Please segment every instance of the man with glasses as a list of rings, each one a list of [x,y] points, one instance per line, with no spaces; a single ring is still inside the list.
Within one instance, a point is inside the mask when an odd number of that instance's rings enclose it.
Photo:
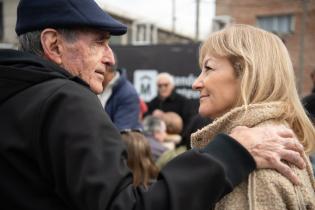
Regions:
[[[183,130],[184,132],[191,118],[195,113],[194,109],[192,109],[190,101],[184,96],[176,93],[175,89],[175,85],[173,76],[168,73],[164,72],[157,75],[157,79],[158,95],[154,98],[148,103],[148,114],[158,115],[158,112],[162,111],[165,112],[174,112],[178,114],[182,118],[183,122]],[[187,143],[183,142],[180,144],[184,145]]]

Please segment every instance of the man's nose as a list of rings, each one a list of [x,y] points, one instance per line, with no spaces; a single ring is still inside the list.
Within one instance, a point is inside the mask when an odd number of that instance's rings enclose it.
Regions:
[[[113,52],[110,46],[108,45],[105,46],[105,47],[103,59],[103,63],[107,65],[114,66],[115,64],[115,57]]]

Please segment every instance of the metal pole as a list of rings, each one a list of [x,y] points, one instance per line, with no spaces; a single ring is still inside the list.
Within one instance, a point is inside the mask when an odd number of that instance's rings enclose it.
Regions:
[[[196,26],[195,39],[196,43],[199,39],[199,24],[200,8],[200,0],[196,0]]]
[[[175,34],[176,26],[176,0],[172,0],[172,33]]]

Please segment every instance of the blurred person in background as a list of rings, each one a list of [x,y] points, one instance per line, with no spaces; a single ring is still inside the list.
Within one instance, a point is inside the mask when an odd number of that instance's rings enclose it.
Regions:
[[[175,87],[174,77],[170,74],[166,72],[158,73],[157,79],[157,83],[158,95],[154,98],[148,103],[148,110],[147,114],[153,114],[153,116],[155,111],[173,112],[177,113],[183,120],[183,125],[184,129],[185,129],[191,118],[193,114],[193,109],[191,109],[191,105],[189,99],[182,95],[176,92]]]
[[[182,138],[181,135],[183,127],[183,121],[182,119],[177,113],[173,112],[165,112],[158,110],[160,111],[155,111],[152,116],[158,117],[159,118],[165,122],[166,128],[166,132],[167,134],[163,143],[163,145],[164,145],[170,149],[175,149],[176,145],[177,145],[181,142]]]
[[[104,73],[104,77],[103,86],[104,90],[98,96],[100,100],[102,105],[116,127],[120,130],[129,129],[129,128],[138,129],[142,129],[141,123],[139,118],[141,114],[140,111],[140,103],[139,96],[131,82],[127,79],[123,69],[117,69],[117,60],[115,64],[107,69]]]
[[[165,139],[163,145],[170,149],[169,150],[165,152],[158,158],[156,162],[157,166],[161,169],[162,168],[172,159],[178,155],[186,151],[186,147],[185,146],[181,146],[180,142],[182,141],[182,138],[180,134],[182,133],[183,125],[183,121],[182,119],[177,113],[173,112],[168,112],[158,111],[160,112],[155,112],[154,115],[155,116],[161,119],[165,122],[166,126],[166,130],[167,134]]]
[[[315,126],[315,69],[311,72],[310,77],[311,81],[312,79],[313,87],[311,93],[302,98],[302,102],[305,109],[313,123]]]
[[[249,175],[248,179],[244,181],[231,192],[224,197],[215,205],[215,209],[221,210],[240,209],[271,209],[275,210],[292,209],[315,209],[315,185],[314,176],[308,156],[315,148],[315,129],[304,111],[297,92],[293,67],[287,50],[280,38],[269,32],[248,25],[234,24],[210,35],[202,45],[200,49],[200,60],[201,73],[193,84],[193,89],[200,91],[200,101],[199,112],[202,116],[214,119],[213,123],[192,134],[192,147],[201,148],[207,145],[213,136],[219,133],[228,133],[237,126],[260,127],[268,125],[281,125],[292,129],[306,150],[303,156],[308,166],[304,169],[299,169],[292,165],[288,165],[298,176],[303,184],[299,186],[293,185],[290,181],[275,170],[265,169],[255,170]]]
[[[140,104],[140,113],[139,118],[141,123],[143,119],[144,118],[144,114],[148,111],[148,107],[144,100],[140,97],[139,96]]]
[[[190,142],[191,134],[202,128],[212,122],[211,118],[202,117],[198,114],[194,115],[196,116],[193,116],[186,129],[184,132],[184,137],[182,137],[187,139],[187,143],[186,145],[182,144],[179,143],[181,142],[177,142],[174,149],[167,151],[163,154],[161,156],[156,162],[156,165],[161,169],[171,160],[178,155],[182,153],[191,148]],[[173,127],[177,124],[175,127],[179,128],[177,120],[174,121],[173,118],[177,118],[171,115],[168,115],[166,118],[166,122],[168,117],[170,118],[169,124],[173,124],[174,125],[170,127]],[[179,131],[176,128],[177,132]],[[173,123],[170,123],[170,122],[174,122]],[[175,135],[170,135],[173,136]]]
[[[208,117],[203,117],[198,113],[193,116],[186,129],[184,132],[183,139],[186,144],[182,146],[186,146],[186,149],[191,149],[191,143],[190,138],[191,140],[191,134],[202,128],[207,125],[211,123],[212,121],[212,119]]]
[[[143,129],[145,136],[147,139],[150,145],[152,153],[153,159],[155,161],[165,152],[170,149],[163,145],[167,135],[166,129],[166,125],[164,121],[158,117],[156,117],[151,115],[147,115],[143,120]]]
[[[312,79],[313,86],[312,90],[310,94],[302,98],[302,102],[306,112],[311,120],[314,126],[315,126],[315,69],[311,72],[310,77],[311,81]],[[315,152],[311,154],[310,153],[310,158],[313,168],[314,174],[315,172]]]
[[[315,70],[314,68],[310,75],[310,77],[312,81],[313,87],[312,86],[312,91],[310,92],[315,93]]]
[[[158,168],[155,164],[153,159],[150,146],[145,136],[139,131],[126,129],[121,131],[121,135],[123,140],[127,146],[127,154],[128,156],[127,161],[128,167],[132,170],[133,174],[133,185],[136,187],[143,186],[147,189],[156,179],[159,172]]]
[[[309,117],[315,126],[315,93],[311,93],[310,95],[305,96],[302,100],[303,105]]]

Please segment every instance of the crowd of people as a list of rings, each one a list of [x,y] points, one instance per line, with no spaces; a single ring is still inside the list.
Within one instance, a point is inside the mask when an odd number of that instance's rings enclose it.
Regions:
[[[301,101],[296,90],[293,67],[286,47],[276,35],[252,26],[235,24],[210,35],[201,46],[199,55],[200,73],[192,88],[200,92],[200,103],[197,115],[187,108],[188,99],[177,93],[172,75],[166,72],[160,73],[157,78],[158,95],[146,107],[125,75],[124,71],[118,68],[114,54],[109,45],[110,37],[126,34],[127,27],[103,11],[93,0],[20,0],[17,10],[16,32],[19,40],[19,50],[0,50],[0,122],[2,129],[0,145],[0,187],[1,205],[8,209],[34,210],[89,209],[98,210],[165,209],[173,210],[244,209],[315,209],[315,184],[310,157],[315,149],[315,133],[312,109],[308,109],[312,100],[307,97]]]

